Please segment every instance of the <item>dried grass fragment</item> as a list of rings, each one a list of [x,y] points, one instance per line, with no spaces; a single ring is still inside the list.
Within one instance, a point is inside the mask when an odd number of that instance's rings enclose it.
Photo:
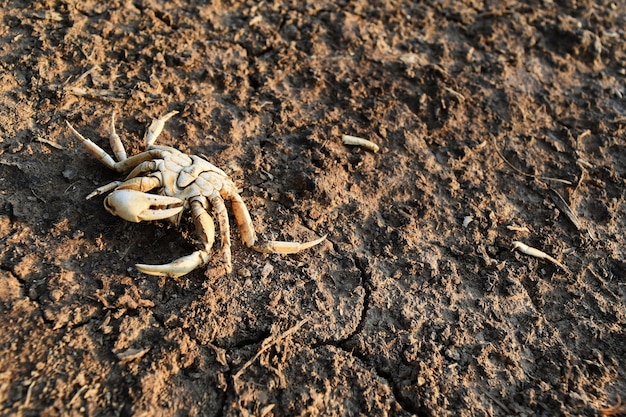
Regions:
[[[361,138],[349,135],[343,135],[342,140],[343,144],[347,145],[358,146],[362,147],[373,152],[378,152],[380,148],[378,145],[366,139]]]

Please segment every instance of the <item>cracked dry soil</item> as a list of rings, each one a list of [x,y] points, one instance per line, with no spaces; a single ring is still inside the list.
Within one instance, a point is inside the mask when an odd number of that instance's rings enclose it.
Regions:
[[[626,263],[625,259],[626,123],[626,5],[624,1],[556,0],[507,1],[373,1],[302,2],[113,0],[109,2],[56,0],[0,2],[0,309],[0,415],[185,416],[293,415],[436,416],[594,416],[626,395]],[[85,201],[85,196],[98,186],[120,178],[96,162],[65,129],[65,119],[106,149],[110,115],[116,111],[118,132],[132,155],[142,150],[142,135],[150,120],[174,109],[181,113],[168,123],[159,143],[206,156],[239,183],[261,239],[306,240],[328,233],[328,240],[319,247],[293,256],[263,255],[247,250],[232,232],[234,273],[227,276],[218,252],[207,267],[175,280],[144,276],[133,269],[135,262],[160,263],[192,252],[195,244],[192,227],[161,223],[129,224],[104,212],[101,198]],[[547,252],[567,266],[569,273],[546,261],[510,250],[516,240]],[[382,147],[379,154],[341,144],[343,133],[368,138]]]

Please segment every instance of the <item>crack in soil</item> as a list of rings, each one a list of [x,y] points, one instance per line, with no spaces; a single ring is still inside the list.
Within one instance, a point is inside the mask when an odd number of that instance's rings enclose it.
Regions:
[[[355,255],[353,257],[355,265],[359,270],[361,274],[361,278],[362,286],[365,292],[363,299],[363,306],[360,319],[354,331],[343,339],[343,341],[338,341],[342,343],[346,342],[355,335],[361,332],[364,326],[370,302],[371,294],[371,273],[369,270],[368,262],[366,258]]]
[[[353,255],[355,265],[361,273],[362,285],[365,291],[363,302],[363,307],[360,319],[354,331],[342,339],[336,341],[313,344],[313,348],[320,346],[328,345],[336,347],[357,358],[387,384],[390,388],[393,394],[395,400],[400,407],[404,411],[420,417],[429,417],[432,413],[423,407],[416,407],[404,400],[397,385],[393,381],[392,375],[376,367],[366,355],[348,346],[349,341],[363,330],[369,309],[372,289],[371,277],[372,279],[371,268],[366,256]]]

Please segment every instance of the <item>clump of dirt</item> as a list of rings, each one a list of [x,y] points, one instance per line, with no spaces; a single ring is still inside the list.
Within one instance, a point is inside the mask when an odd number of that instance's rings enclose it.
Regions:
[[[592,415],[626,397],[626,235],[626,87],[626,3],[577,1],[485,2],[440,0],[433,2],[273,2],[133,1],[16,1],[2,2],[0,38],[0,308],[0,413],[7,415],[554,415]],[[142,135],[151,120],[175,109],[180,113],[166,125],[160,143],[206,157],[240,184],[258,234],[264,239],[305,241],[329,233],[326,243],[294,256],[264,255],[246,249],[233,230],[233,274],[227,274],[218,249],[207,268],[174,280],[138,274],[133,264],[167,262],[195,250],[192,224],[128,223],[107,214],[100,198],[84,199],[94,188],[120,178],[89,155],[65,128],[66,119],[106,150],[111,113],[129,154],[143,151]],[[511,250],[515,240],[549,253],[569,269]],[[366,138],[381,146],[378,153],[341,144],[342,134]]]

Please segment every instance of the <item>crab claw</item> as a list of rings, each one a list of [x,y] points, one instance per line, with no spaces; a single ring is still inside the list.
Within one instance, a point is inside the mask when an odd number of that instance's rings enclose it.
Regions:
[[[201,266],[207,263],[209,259],[209,253],[205,250],[194,251],[191,255],[184,256],[170,263],[159,265],[136,264],[135,267],[141,272],[150,275],[174,277],[178,277],[184,275]]]
[[[131,222],[139,222],[143,220],[157,220],[166,219],[176,215],[182,211],[184,207],[184,201],[174,197],[164,196],[146,193],[134,190],[129,190],[123,189],[114,191],[105,198],[104,203],[106,210],[110,213]]]

